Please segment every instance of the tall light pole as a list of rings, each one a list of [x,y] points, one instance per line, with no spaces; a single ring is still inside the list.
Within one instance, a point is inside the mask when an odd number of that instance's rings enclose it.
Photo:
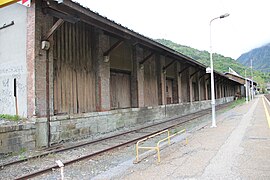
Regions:
[[[214,80],[214,73],[213,68],[212,51],[212,46],[211,29],[211,24],[214,20],[219,19],[221,19],[229,16],[229,14],[227,13],[225,14],[224,14],[218,17],[214,18],[210,21],[210,57],[211,79],[211,98],[212,114],[212,126],[210,127],[218,127],[216,126],[215,109],[215,97]]]
[[[252,87],[251,94],[252,92],[251,97],[253,101],[254,98],[254,92],[253,79],[253,69],[252,62],[253,64],[253,59],[251,59],[251,77]]]
[[[245,90],[246,94],[245,92],[246,96],[245,94],[246,98],[245,96],[246,102],[247,104],[248,102],[248,86],[246,74],[246,68],[245,70]]]

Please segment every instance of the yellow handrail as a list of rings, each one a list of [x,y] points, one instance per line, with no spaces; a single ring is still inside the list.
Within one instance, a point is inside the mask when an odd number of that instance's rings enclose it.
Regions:
[[[152,135],[140,140],[136,143],[136,161],[139,162],[139,149],[155,149],[157,151],[158,157],[158,162],[160,162],[160,148],[159,146],[161,142],[168,140],[168,144],[170,144],[170,139],[175,136],[179,134],[185,132],[186,134],[186,129],[184,129],[174,134],[170,135],[170,131],[167,129]],[[147,140],[154,137],[164,133],[167,132],[167,137],[159,141],[158,142],[156,146],[155,147],[151,147],[139,146],[139,143]],[[188,140],[186,135],[186,144],[188,144]]]
[[[170,145],[170,139],[175,136],[184,132],[186,133],[186,129],[184,129],[176,133],[171,135],[166,138],[163,139],[158,142],[156,147],[157,149],[158,158],[158,162],[160,162],[160,146],[159,148],[160,143],[167,140],[167,138]],[[188,144],[188,142],[187,135],[185,139],[186,139],[186,144]]]
[[[164,130],[155,134],[152,135],[140,140],[136,143],[136,161],[139,162],[139,149],[156,149],[157,151],[157,148],[155,147],[139,147],[139,143],[147,140],[148,139],[149,139],[164,133],[167,132],[169,137],[169,130],[167,129],[165,130]]]

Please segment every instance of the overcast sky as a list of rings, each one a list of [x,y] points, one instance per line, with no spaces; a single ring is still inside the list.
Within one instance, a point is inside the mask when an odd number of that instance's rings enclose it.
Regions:
[[[225,13],[230,13],[229,17],[213,21],[212,26],[212,41],[213,51],[232,58],[237,59],[243,53],[270,42],[270,0],[165,0],[79,0],[74,0],[100,14],[137,32],[153,39],[159,38],[163,38],[171,40],[179,44],[185,45],[202,50],[209,50],[209,24],[210,20]]]

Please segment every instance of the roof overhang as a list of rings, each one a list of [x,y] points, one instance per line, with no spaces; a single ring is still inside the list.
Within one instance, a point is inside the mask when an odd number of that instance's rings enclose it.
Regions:
[[[185,63],[190,65],[201,69],[205,71],[206,66],[191,58],[180,53],[157,42],[151,39],[129,29],[107,18],[102,16],[95,12],[94,12],[87,8],[82,6],[78,3],[74,2],[70,0],[43,0],[43,9],[44,13],[49,14],[52,16],[62,19],[69,22],[74,23],[81,21],[99,28],[110,34],[115,37],[118,37],[123,39],[130,40],[134,44],[139,44],[139,45],[150,49],[160,54],[174,59],[182,63]],[[215,74],[228,79],[228,77],[221,73],[214,71]]]

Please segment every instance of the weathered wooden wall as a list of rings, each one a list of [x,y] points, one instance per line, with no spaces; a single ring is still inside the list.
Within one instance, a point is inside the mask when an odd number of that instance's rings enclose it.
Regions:
[[[151,58],[144,63],[144,100],[145,106],[157,106],[158,104],[158,98],[157,73],[157,63],[158,63],[155,58],[155,56],[152,56]]]
[[[127,108],[131,107],[131,72],[133,68],[132,67],[132,47],[129,43],[124,42],[123,43],[112,51],[110,55],[110,66],[111,70],[110,77],[110,87],[111,109]],[[112,45],[118,41],[114,38],[110,38],[110,42],[111,46],[114,46]]]
[[[171,79],[167,78],[166,81],[166,94],[167,104],[172,104],[173,102],[173,79]]]
[[[115,72],[111,71],[110,76],[110,87],[111,105],[111,109],[126,108],[132,107],[131,106],[131,98],[130,79],[130,74],[124,73]]]
[[[54,107],[55,114],[64,113],[76,113],[91,112],[96,110],[95,85],[95,61],[92,56],[92,47],[93,45],[92,30],[90,26],[83,23],[72,24],[65,22],[57,31],[54,37]]]

